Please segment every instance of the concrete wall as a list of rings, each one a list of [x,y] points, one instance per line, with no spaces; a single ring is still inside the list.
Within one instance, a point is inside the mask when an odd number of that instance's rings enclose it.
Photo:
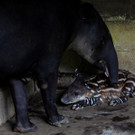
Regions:
[[[107,22],[107,24],[111,32],[113,39],[114,43],[118,56],[119,62],[119,66],[120,68],[128,70],[134,73],[135,73],[135,22],[131,21],[130,22],[126,21],[127,22]]]
[[[4,123],[15,114],[15,112],[13,102],[9,88],[0,88],[0,125]],[[35,86],[33,81],[30,82],[26,85],[27,87],[26,86],[27,90],[27,94],[29,98],[34,92]]]
[[[134,73],[135,73],[135,1],[133,0],[82,0],[84,1],[92,3],[94,6],[98,11],[107,25],[111,33],[116,50],[118,55],[119,63],[119,68],[128,70]],[[75,68],[83,69],[85,65],[83,60],[76,55],[70,52],[66,52],[63,57],[60,68],[61,73],[62,72],[73,72]],[[90,68],[86,69],[89,70]]]
[[[84,2],[88,2],[92,3],[99,12],[103,18],[110,21],[115,21],[113,20],[119,21],[134,20],[135,18],[135,1],[133,0],[83,0]]]
[[[12,100],[11,95],[8,89],[4,88],[2,89],[0,89],[0,124],[5,123],[3,122],[7,122],[5,121],[10,118],[12,115],[13,117],[14,111],[13,104]]]

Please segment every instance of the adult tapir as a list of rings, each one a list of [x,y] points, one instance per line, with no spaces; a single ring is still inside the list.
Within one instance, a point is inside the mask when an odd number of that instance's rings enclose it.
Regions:
[[[27,109],[28,105],[25,90],[25,86],[21,78],[26,77],[29,72],[33,74],[36,78],[40,89],[48,119],[48,122],[54,125],[59,126],[64,120],[64,116],[60,115],[57,111],[55,99],[55,92],[57,84],[58,69],[62,55],[64,51],[68,46],[75,51],[89,62],[96,65],[105,71],[109,75],[109,79],[111,84],[117,83],[118,75],[118,62],[116,52],[114,48],[111,36],[105,24],[98,13],[91,4],[81,2],[77,0],[25,0],[21,1],[17,0],[1,0],[0,3],[0,71],[0,80],[1,84],[9,83],[10,85],[16,112],[16,123],[15,130],[21,132],[34,131],[36,128],[36,126],[30,122],[28,115]]]

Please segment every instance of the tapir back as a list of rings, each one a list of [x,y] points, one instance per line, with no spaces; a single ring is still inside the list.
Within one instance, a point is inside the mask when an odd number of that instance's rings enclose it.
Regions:
[[[43,0],[37,1],[39,0],[33,1],[18,1],[2,0],[0,3],[0,58],[0,62],[3,64],[0,64],[0,76],[1,80],[6,79],[13,76],[19,76],[23,75],[26,71],[30,70],[35,67],[35,66],[40,60],[40,58],[44,58],[46,60],[55,58],[59,62],[62,54],[68,45],[71,32],[73,26],[71,21],[73,16],[65,9],[61,3],[53,0],[41,1]]]

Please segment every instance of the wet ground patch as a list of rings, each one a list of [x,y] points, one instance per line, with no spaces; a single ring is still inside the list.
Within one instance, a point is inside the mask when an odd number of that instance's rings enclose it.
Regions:
[[[50,134],[48,135],[67,135],[61,132],[60,133],[56,133]]]
[[[116,116],[112,118],[112,121],[117,122],[125,120],[127,120],[131,117],[127,116]]]
[[[127,108],[128,104],[129,103],[125,103],[118,105],[114,107],[115,106],[109,106],[106,104],[99,106],[96,108],[97,110],[98,111],[111,112],[122,110],[125,110]]]

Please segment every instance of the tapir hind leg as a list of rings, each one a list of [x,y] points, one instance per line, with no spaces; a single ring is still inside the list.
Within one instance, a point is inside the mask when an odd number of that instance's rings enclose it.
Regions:
[[[11,91],[14,103],[16,115],[16,124],[14,128],[14,131],[20,132],[24,132],[35,131],[37,130],[37,128],[34,124],[30,122],[28,115],[28,104],[25,87],[24,83],[22,81],[14,79],[15,80],[11,80],[10,83]]]
[[[61,123],[66,123],[69,121],[63,117],[65,116],[59,115],[59,114],[57,110],[56,103],[56,90],[58,74],[58,68],[57,64],[54,63],[56,62],[53,62],[49,61],[48,63],[44,62],[40,64],[37,68],[36,75],[38,83],[38,87],[40,88],[41,93],[44,104],[44,107],[47,114],[48,122],[53,125],[56,126],[60,127],[61,125]],[[47,64],[50,67],[46,67]]]

